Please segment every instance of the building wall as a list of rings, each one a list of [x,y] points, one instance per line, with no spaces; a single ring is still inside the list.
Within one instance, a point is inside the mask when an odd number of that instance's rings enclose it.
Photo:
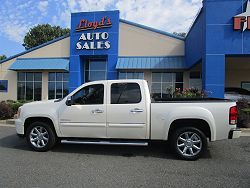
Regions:
[[[71,92],[85,82],[85,73],[84,68],[86,64],[88,58],[91,58],[97,56],[105,58],[107,62],[107,76],[106,78],[111,80],[117,78],[117,74],[116,65],[118,57],[119,29],[119,11],[115,10],[116,11],[104,11],[72,13],[71,17],[70,50],[70,63],[69,86],[69,91]],[[100,23],[102,19],[104,26],[100,27],[96,30],[92,28],[83,29],[81,24],[83,20],[87,20],[90,22],[96,22]],[[94,33],[103,33],[108,32],[108,37],[105,39],[101,37],[94,37],[90,40],[81,39],[82,34],[86,35]],[[107,42],[111,45],[109,47],[105,47],[102,45],[99,45],[103,47],[98,47],[98,43],[103,43]],[[106,25],[108,20],[113,24]],[[87,50],[84,46],[86,44],[89,46]],[[79,31],[79,26],[81,26],[80,29]],[[91,48],[91,43],[93,44]]]
[[[65,57],[69,58],[70,54],[70,37],[68,37],[53,43],[45,46],[38,49],[25,54],[18,57],[19,58],[44,58],[63,57],[61,58]]]
[[[174,38],[169,36],[158,33],[145,29],[131,25],[126,23],[120,22],[119,29],[120,30],[119,37],[119,56],[182,56],[185,54],[184,49],[184,41],[179,39]]]
[[[203,66],[203,85],[205,89],[212,92],[212,97],[224,98],[225,77],[226,77],[225,67],[226,67],[225,63],[227,54],[250,54],[250,32],[248,31],[243,32],[240,30],[234,30],[233,25],[233,17],[246,11],[246,0],[217,0],[219,1],[210,0],[204,1],[206,31],[205,44],[205,52]]]
[[[225,87],[239,87],[240,89],[241,85],[241,82],[250,82],[250,79],[249,70],[227,70],[226,72]]]
[[[192,26],[189,31],[185,40],[185,58],[186,66],[189,68],[193,66],[201,60],[204,52],[205,42],[204,35],[205,37],[204,20],[204,10],[201,10],[198,15]]]
[[[226,68],[225,79],[225,87],[241,87],[241,82],[250,82],[250,57],[227,57],[226,60],[226,65],[225,70]]]
[[[16,58],[42,58],[65,57],[69,57],[70,50],[69,52],[70,46],[70,37],[68,37],[63,39],[35,50],[19,56],[15,58],[9,60],[0,64],[0,80],[8,80],[8,92],[0,92],[0,101],[5,100],[17,100],[17,73],[16,71],[8,70],[11,65],[16,61]],[[44,100],[48,99],[48,72],[43,72],[42,94],[42,100]],[[38,72],[40,71],[36,71],[34,72]]]
[[[5,100],[16,100],[17,98],[17,73],[14,71],[8,70],[9,66],[15,61],[15,59],[11,59],[13,60],[10,60],[1,64],[0,65],[0,80],[8,80],[8,92],[0,92],[0,101]]]

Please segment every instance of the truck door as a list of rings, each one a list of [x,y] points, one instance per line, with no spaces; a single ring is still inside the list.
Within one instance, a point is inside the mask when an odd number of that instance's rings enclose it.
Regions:
[[[87,85],[71,96],[71,105],[69,106],[65,105],[59,113],[60,129],[64,137],[78,137],[101,138],[106,138],[106,106],[105,102],[106,96],[104,88],[104,84],[99,84]]]
[[[122,82],[121,83],[117,82],[118,83],[110,81],[108,85],[108,90],[110,94],[107,104],[107,137],[110,138],[134,139],[145,139],[146,137],[147,125],[146,127],[147,117],[145,98],[145,95],[141,92],[141,88],[139,84],[135,82],[130,82],[126,83]]]

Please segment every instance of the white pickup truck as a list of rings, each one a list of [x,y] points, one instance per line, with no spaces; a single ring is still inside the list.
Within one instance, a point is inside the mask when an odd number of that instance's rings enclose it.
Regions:
[[[57,142],[74,144],[98,144],[129,145],[146,146],[151,141],[156,140],[169,141],[171,147],[176,155],[182,159],[191,160],[197,159],[207,148],[207,141],[214,141],[218,140],[236,138],[240,136],[240,130],[236,129],[237,117],[237,112],[236,103],[231,101],[215,99],[174,99],[167,101],[163,101],[151,102],[150,92],[146,81],[142,80],[106,80],[86,83],[75,90],[63,99],[27,103],[18,109],[18,119],[16,119],[16,130],[18,135],[25,136],[29,145],[36,151],[46,151],[52,148]]]

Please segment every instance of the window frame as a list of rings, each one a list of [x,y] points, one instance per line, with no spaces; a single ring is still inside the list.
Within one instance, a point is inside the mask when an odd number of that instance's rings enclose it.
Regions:
[[[114,83],[111,83],[110,88],[110,104],[113,105],[132,105],[141,103],[143,98],[142,91],[142,89],[139,83],[131,82],[118,82]],[[128,84],[126,85],[131,84],[136,84],[138,87],[140,91],[140,100],[138,102],[132,103],[112,103],[112,85],[113,85],[116,84]]]
[[[42,82],[43,78],[43,73],[41,72],[25,72],[19,71],[21,72],[17,72],[17,99],[19,100],[25,100],[26,102],[27,98],[27,83],[32,83],[32,97],[31,101],[38,101],[42,100],[42,90],[43,80]],[[35,99],[35,83],[40,83],[41,85],[41,92],[40,97],[41,95],[40,99],[36,100]],[[18,94],[18,89],[19,83],[24,83],[24,95],[23,99],[21,99],[19,95]],[[32,73],[32,80],[33,81],[27,80],[27,75],[28,73]],[[40,74],[41,76],[41,80],[35,80],[35,74]],[[20,74],[23,73],[24,75],[24,80],[19,80],[19,74]],[[29,98],[28,100],[30,100]]]
[[[144,72],[134,71],[119,71],[118,74],[118,79],[120,80],[124,78],[120,78],[120,73],[125,73],[125,80],[127,80],[132,79],[130,78],[128,78],[128,73],[133,73],[134,74],[135,73],[142,74],[143,79],[142,77],[143,80],[144,78]],[[131,78],[133,79],[140,79],[142,78]]]
[[[178,84],[182,84],[183,87],[184,85],[184,73],[182,72],[163,72],[155,71],[156,72],[151,72],[151,82],[150,93],[153,94],[152,89],[153,83],[161,84],[161,85],[161,99],[164,93],[162,91],[163,91],[162,86],[163,88],[163,84],[169,83],[171,84],[173,89],[172,88],[172,92],[171,94],[172,96],[176,88],[175,85]],[[163,75],[164,73],[167,74],[172,74],[172,77],[171,82],[163,82]],[[161,74],[161,81],[159,82],[153,82],[153,73],[156,73]],[[182,82],[177,82],[176,79],[176,75],[177,73],[181,73],[182,75]]]
[[[104,105],[105,103],[105,85],[101,83],[95,83],[97,84],[93,84],[87,85],[83,87],[74,93],[70,96],[72,101],[72,105],[78,105],[82,106],[93,105]],[[103,86],[103,100],[102,104],[75,104],[74,101],[74,96],[76,95],[84,89],[88,88],[86,87],[97,86],[95,85],[99,85]]]
[[[69,86],[67,89],[68,91],[66,95],[64,97],[64,83],[70,84],[69,83],[69,72],[48,72],[48,97],[49,101],[51,99],[59,99],[55,96],[57,96],[57,84],[61,85],[62,86],[61,93],[62,93],[61,98],[62,98],[66,97],[69,93]],[[49,87],[50,83],[54,83],[54,97],[52,98],[50,98],[50,91]],[[58,74],[61,73],[62,75],[62,80],[59,80],[58,82],[57,78],[57,74]],[[50,78],[50,74],[55,74],[54,76],[54,80],[50,81],[49,78]],[[64,80],[64,75],[65,73],[68,74],[68,80]]]
[[[105,76],[104,80],[107,80],[107,75],[108,69],[107,71],[108,65],[108,61],[106,57],[98,57],[100,58],[96,57],[98,58],[90,58],[86,59],[86,63],[87,62],[84,67],[84,71],[85,75],[84,77],[85,83],[93,81],[98,81],[96,80],[90,80],[91,71],[92,72],[105,72]],[[101,61],[105,62],[105,70],[91,70],[90,67],[91,61]]]
[[[8,92],[8,80],[0,80],[0,84],[1,84],[7,89],[3,90],[0,89],[0,92],[6,92],[4,93]],[[6,88],[5,85],[4,84],[6,84]]]

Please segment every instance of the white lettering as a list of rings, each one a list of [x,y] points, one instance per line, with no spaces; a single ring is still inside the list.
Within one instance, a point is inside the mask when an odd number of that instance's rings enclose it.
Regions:
[[[95,39],[98,40],[100,39],[100,33],[95,33]]]
[[[79,39],[80,40],[86,40],[85,34],[83,32],[81,36]]]
[[[109,38],[109,34],[108,32],[104,32],[102,33],[99,32],[95,33],[82,33],[80,37],[78,42],[76,44],[76,48],[77,50],[82,49],[87,49],[85,50],[93,49],[91,50],[100,49],[109,49],[111,46],[110,41],[92,41],[95,40],[107,40]],[[80,42],[81,40],[85,41],[84,44]],[[90,42],[87,42],[88,41]]]
[[[107,40],[109,38],[109,34],[107,32],[103,32],[101,35],[102,39]]]
[[[82,49],[81,42],[77,42],[76,44],[76,48],[77,50]]]
[[[82,48],[83,49],[88,49],[86,50],[90,49],[90,48],[87,42],[85,42]]]
[[[95,42],[90,42],[90,49],[96,49],[95,46]]]
[[[97,44],[97,49],[103,49],[103,43],[104,45],[103,41],[98,41]]]
[[[111,41],[106,41],[105,44],[105,49],[109,49],[111,47],[110,42]]]

